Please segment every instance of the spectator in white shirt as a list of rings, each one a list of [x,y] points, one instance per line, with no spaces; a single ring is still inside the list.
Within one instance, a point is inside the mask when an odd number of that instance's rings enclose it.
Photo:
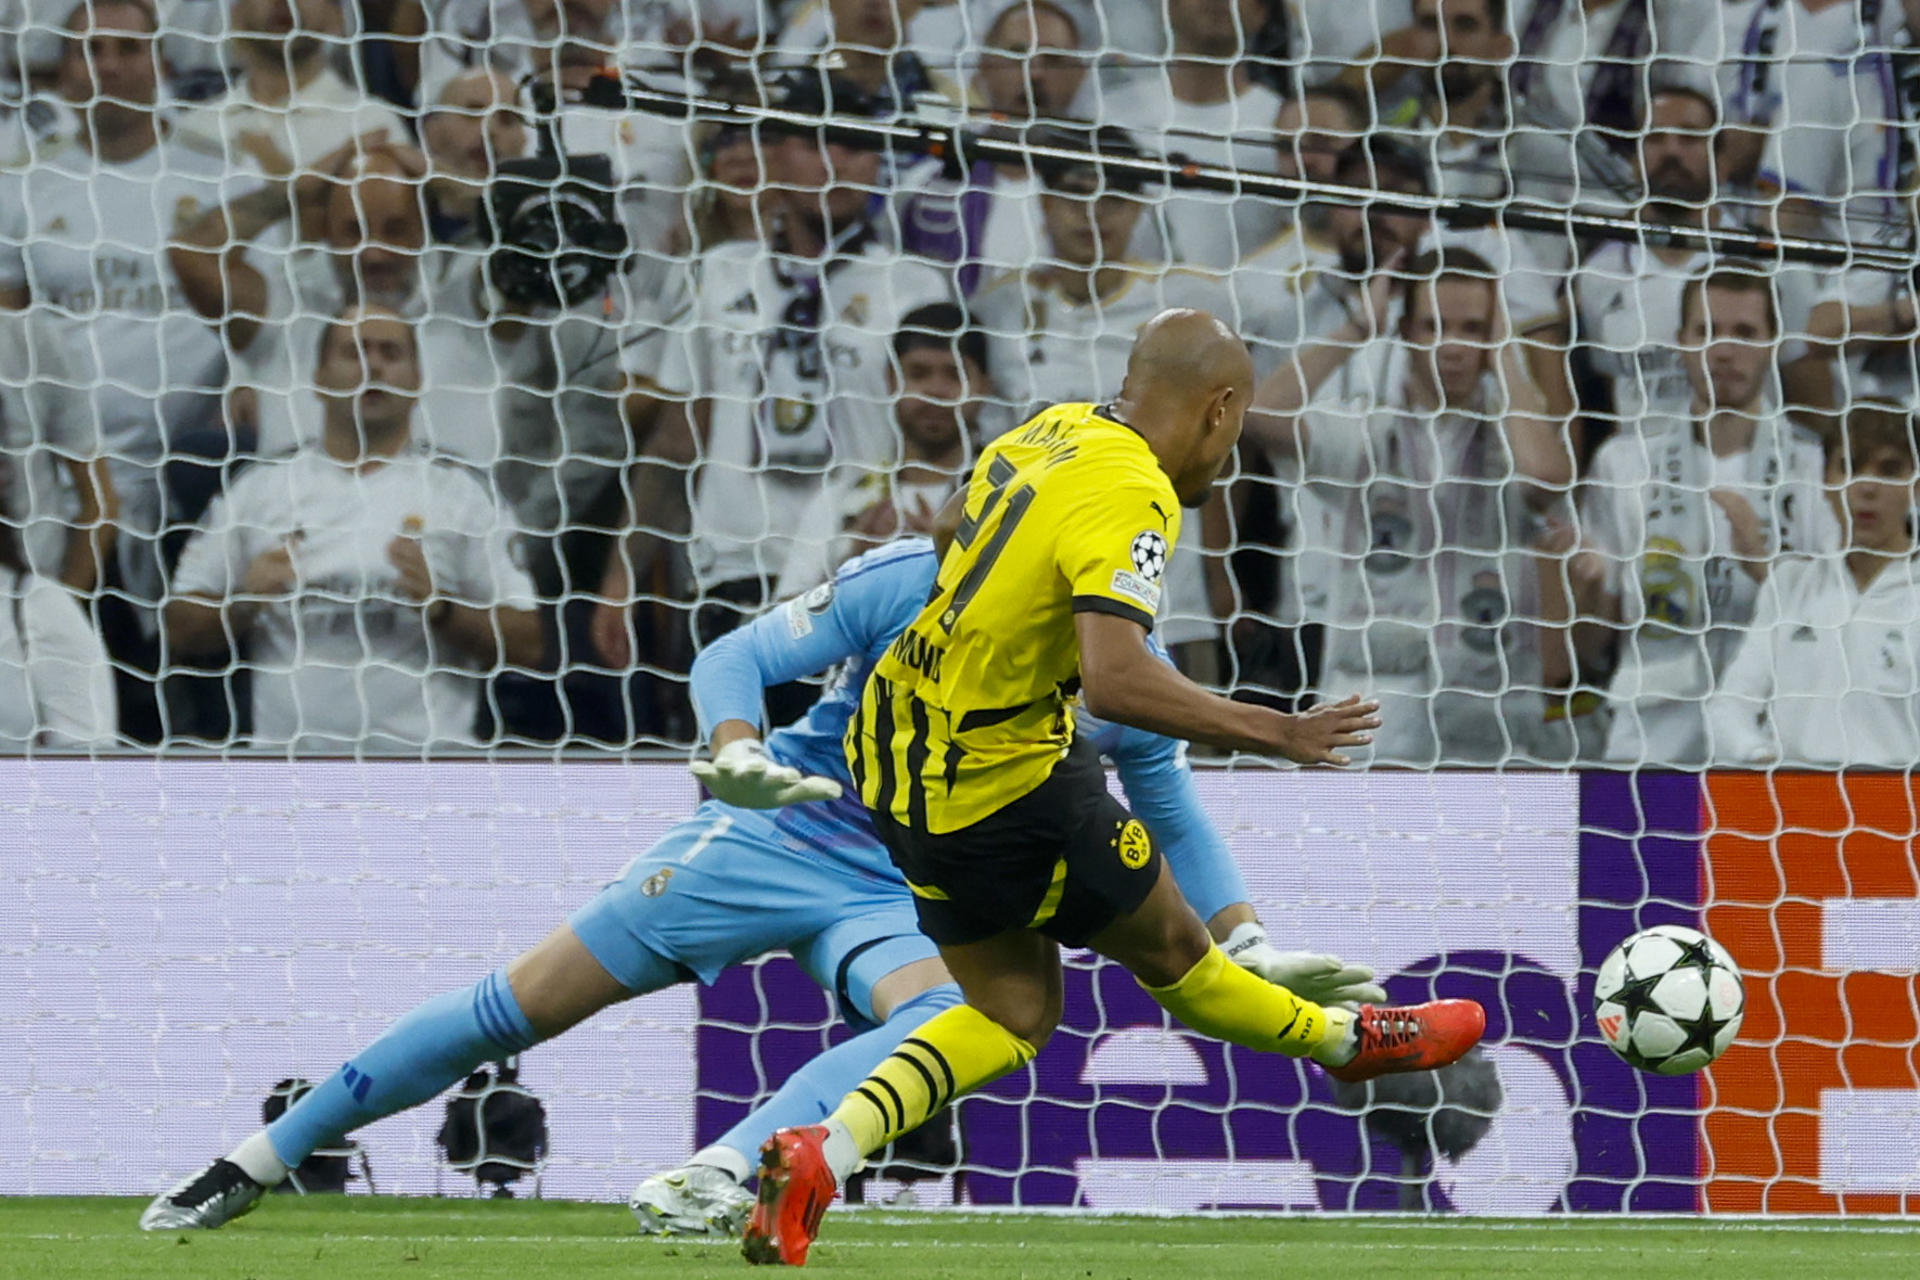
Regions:
[[[1356,690],[1382,701],[1382,726],[1371,749],[1374,763],[1415,766],[1512,763],[1532,755],[1544,710],[1536,565],[1532,553],[1537,512],[1553,506],[1572,479],[1572,457],[1506,330],[1502,297],[1491,265],[1464,250],[1423,254],[1406,267],[1407,293],[1396,337],[1379,360],[1360,355],[1389,321],[1394,279],[1383,272],[1368,288],[1369,313],[1300,355],[1301,378],[1275,376],[1258,390],[1254,405],[1276,417],[1267,434],[1281,451],[1299,456],[1303,483],[1329,491],[1325,507],[1338,523],[1326,538],[1341,558],[1328,607],[1322,690],[1334,698]],[[1324,383],[1329,368],[1360,360],[1363,393],[1351,400],[1306,402],[1303,387]]]
[[[1365,100],[1337,86],[1310,87],[1283,102],[1275,119],[1277,176],[1321,183],[1333,182],[1342,157],[1369,131],[1372,115]]]
[[[1897,242],[1903,230],[1903,204],[1914,183],[1914,147],[1907,28],[1913,8],[1896,0],[1783,0],[1759,6],[1750,20],[1747,43],[1756,47],[1752,56],[1744,58],[1729,117],[1766,135],[1758,172],[1761,191],[1785,198],[1783,229],[1836,237],[1858,243]]]
[[[1920,325],[1916,323],[1915,282],[1912,273],[1873,267],[1857,267],[1830,275],[1822,287],[1819,301],[1813,306],[1807,328],[1814,341],[1837,344],[1842,357],[1838,367],[1838,402],[1848,404],[1867,402],[1914,407],[1920,404]],[[1909,204],[1908,237],[1920,223],[1920,209]]]
[[[91,592],[101,578],[116,538],[114,492],[102,453],[99,430],[66,345],[71,339],[69,327],[55,324],[44,310],[21,312],[0,311],[0,445],[11,464],[0,501],[18,527],[25,561],[30,570],[81,592]]]
[[[975,298],[974,318],[986,336],[1000,405],[985,418],[988,437],[1012,429],[1049,404],[1103,399],[1119,392],[1134,334],[1155,315],[1170,307],[1190,307],[1217,315],[1231,315],[1231,294],[1218,276],[1128,260],[1123,253],[1148,206],[1136,176],[1087,163],[1050,170],[1041,206],[1048,246],[1045,257],[1028,271],[1007,277]],[[1222,538],[1206,542],[1207,526],[1224,536],[1223,499],[1215,496],[1200,518],[1183,522],[1180,553],[1170,566],[1160,609],[1159,633],[1182,669],[1203,682],[1216,676],[1219,626],[1207,586],[1211,564],[1206,549],[1225,550]],[[1123,131],[1110,127],[1097,132],[1081,131],[1076,145],[1107,154],[1128,154],[1130,147]]]
[[[1915,558],[1914,514],[1920,495],[1913,420],[1907,412],[1865,407],[1854,410],[1828,443],[1826,481],[1845,531],[1843,555],[1786,558],[1772,568],[1746,637],[1707,709],[1712,753],[1720,763],[1814,768],[1863,767],[1911,771],[1920,759],[1920,567]]]
[[[217,158],[175,141],[157,108],[159,89],[154,13],[146,0],[94,0],[73,6],[58,85],[85,123],[74,139],[21,172],[0,175],[0,308],[42,310],[66,349],[83,409],[97,425],[117,507],[119,527],[111,576],[121,590],[101,600],[102,629],[117,659],[123,728],[149,742],[161,734],[149,673],[158,659],[155,642],[162,573],[157,534],[164,521],[160,469],[168,441],[215,421],[225,360],[218,338],[194,318],[166,265],[164,249],[177,228],[253,182],[228,173]]]
[[[1700,766],[1709,759],[1703,706],[1751,620],[1772,563],[1782,554],[1830,552],[1839,537],[1820,488],[1823,465],[1818,439],[1780,413],[1773,369],[1778,340],[1776,307],[1767,276],[1725,268],[1689,283],[1683,295],[1679,340],[1692,397],[1685,413],[1654,413],[1601,447],[1590,471],[1582,505],[1582,533],[1590,552],[1574,562],[1576,585],[1591,598],[1580,602],[1599,622],[1581,627],[1583,667],[1604,671],[1607,647],[1618,648],[1609,695],[1612,715],[1604,756],[1613,762],[1676,767]]]
[[[482,67],[468,70],[452,78],[420,119],[420,134],[427,165],[433,239],[442,244],[473,239],[486,192],[501,162],[525,156],[532,141],[527,121],[519,106],[519,95],[513,81],[498,70]]]
[[[1030,161],[977,162],[961,182],[950,179],[935,161],[903,177],[903,198],[899,201],[902,247],[916,255],[955,264],[958,289],[967,297],[1044,255],[1045,245],[1038,204],[1043,182]],[[987,31],[973,83],[981,109],[1015,129],[1068,117],[1088,80],[1089,61],[1075,17],[1052,0],[1024,0],[1007,6]]]
[[[105,648],[78,600],[62,587],[30,572],[12,520],[0,517],[0,753],[36,748],[77,749],[110,746],[115,742],[117,711],[114,684]],[[10,464],[0,459],[0,492],[11,492]]]
[[[1356,65],[1366,63],[1379,49],[1388,58],[1401,51],[1397,37],[1403,38],[1409,23],[1409,0],[1370,0],[1366,3],[1339,3],[1326,0],[1282,0],[1291,36],[1288,52],[1290,59],[1301,62],[1300,74],[1309,84],[1332,81]]]
[[[254,428],[257,452],[273,456],[318,441],[322,404],[309,394],[320,333],[347,302],[363,301],[411,315],[426,301],[425,217],[421,187],[424,165],[413,149],[354,139],[297,179],[272,182],[211,210],[181,230],[168,252],[181,289],[196,311],[221,329],[231,356],[235,387],[245,390],[247,407],[232,413],[233,422]],[[315,243],[296,241],[290,253],[276,238],[290,215],[314,225]]]
[[[1166,0],[1171,57],[1161,68],[1133,75],[1104,89],[1099,117],[1126,126],[1152,151],[1181,154],[1201,164],[1227,166],[1248,174],[1273,174],[1276,166],[1274,127],[1282,101],[1272,89],[1256,82],[1247,56],[1251,39],[1265,24],[1270,8],[1268,0]],[[1205,192],[1163,191],[1157,218],[1171,261],[1196,268],[1227,268],[1278,234],[1287,222],[1286,204],[1262,197],[1241,197]]]
[[[1696,0],[1517,0],[1510,15],[1517,46],[1509,78],[1512,106],[1512,133],[1505,155],[1521,194],[1554,201],[1617,202],[1637,199],[1631,143],[1641,130],[1649,87],[1687,88],[1712,101],[1721,27]]]
[[[751,129],[731,125],[710,128],[702,134],[696,166],[698,183],[690,201],[690,216],[679,251],[690,257],[728,241],[760,239],[763,210],[768,195],[758,146]]]
[[[795,8],[774,49],[776,65],[786,67],[801,63],[815,64],[821,77],[831,74],[866,97],[865,111],[876,115],[912,110],[915,95],[933,93],[959,104],[963,99],[961,88],[935,72],[906,38],[905,29],[917,6],[894,0],[822,0]]]
[[[678,287],[658,382],[661,396],[687,405],[686,415],[664,415],[649,447],[652,464],[683,455],[691,465],[691,532],[684,544],[701,604],[692,617],[695,643],[705,644],[761,609],[795,554],[825,555],[825,545],[797,545],[800,514],[842,471],[888,470],[899,454],[891,407],[892,340],[906,316],[925,304],[954,299],[945,271],[891,249],[873,215],[883,160],[879,154],[795,132],[762,142],[770,186],[762,239],[719,244],[689,262]],[[661,528],[660,513],[643,502],[629,500],[625,528],[638,531],[638,546],[610,559],[594,624],[595,646],[610,665],[624,670],[635,657],[627,619],[637,583],[647,580]],[[809,71],[795,81],[800,98],[809,114],[819,111],[821,87]],[[769,704],[777,724],[805,709],[805,689]],[[692,430],[679,455],[667,442],[676,417],[688,417]],[[685,492],[685,475],[674,474],[674,492]]]
[[[396,140],[404,136],[404,124],[398,112],[341,75],[330,61],[343,40],[341,6],[333,0],[232,0],[232,46],[241,74],[227,96],[183,112],[177,126],[182,139],[210,150],[236,167],[250,159],[272,177],[308,170],[353,137],[383,130]]]
[[[1572,282],[1576,343],[1610,392],[1611,406],[1589,405],[1588,416],[1598,423],[1627,429],[1645,413],[1683,411],[1690,394],[1677,340],[1681,294],[1687,282],[1719,265],[1721,255],[1690,247],[1614,239],[1593,250],[1581,264]],[[1715,103],[1691,89],[1667,88],[1653,94],[1636,169],[1644,196],[1639,216],[1648,222],[1702,228],[1728,225],[1729,215],[1715,203],[1714,149],[1718,118]],[[1787,368],[1782,382],[1788,408],[1822,408],[1831,403],[1832,383],[1824,358],[1809,354],[1804,340],[1818,282],[1809,269],[1787,265],[1775,269],[1783,342],[1778,356]]]
[[[1383,128],[1416,133],[1446,196],[1503,199],[1512,193],[1513,179],[1503,150],[1509,137],[1507,70],[1514,51],[1506,0],[1413,0],[1410,24],[1388,35],[1374,57],[1343,72],[1343,81],[1358,87],[1370,85],[1378,100]]]
[[[165,76],[176,98],[201,96],[207,84],[221,85],[225,63],[224,36],[227,19],[225,0],[153,0],[160,55]],[[0,0],[0,95],[17,102],[23,94],[50,85],[57,77],[65,43],[63,32],[73,6],[71,0]]]
[[[253,740],[307,753],[403,752],[474,743],[483,679],[505,667],[535,667],[543,647],[531,582],[515,557],[512,526],[485,483],[463,467],[423,457],[412,447],[411,422],[422,373],[413,326],[390,309],[357,305],[346,308],[320,337],[315,387],[325,406],[321,448],[249,466],[214,504],[181,557],[166,614],[168,637],[183,656],[216,654],[235,641],[245,646],[253,675]]]
[[[991,394],[985,338],[958,305],[944,302],[926,305],[906,316],[892,342],[897,370],[889,373],[896,390],[893,412],[901,440],[901,455],[893,470],[858,473],[824,490],[802,519],[803,545],[817,542],[829,546],[828,556],[804,555],[782,577],[777,595],[787,598],[820,583],[842,562],[891,539],[913,533],[931,536],[937,514],[967,478],[984,403]]]

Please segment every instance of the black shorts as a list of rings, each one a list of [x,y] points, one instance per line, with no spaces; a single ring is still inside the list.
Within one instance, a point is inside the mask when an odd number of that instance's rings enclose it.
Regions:
[[[921,930],[938,945],[962,945],[1016,929],[1035,929],[1068,946],[1081,947],[1114,920],[1139,908],[1160,875],[1162,856],[1145,826],[1108,792],[1100,758],[1091,746],[1077,739],[1069,754],[1039,788],[975,824],[943,836],[914,831],[883,814],[872,814],[877,832],[914,892]]]

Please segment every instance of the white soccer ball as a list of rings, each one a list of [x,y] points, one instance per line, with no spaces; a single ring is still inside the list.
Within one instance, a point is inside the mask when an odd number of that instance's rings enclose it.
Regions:
[[[1665,1075],[1680,1075],[1699,1071],[1720,1057],[1737,1037],[1744,1013],[1745,995],[1740,970],[1724,947],[1692,928],[1663,924],[1630,936],[1601,963],[1595,987],[1595,1019],[1604,1040],[1622,1059],[1639,1069]]]

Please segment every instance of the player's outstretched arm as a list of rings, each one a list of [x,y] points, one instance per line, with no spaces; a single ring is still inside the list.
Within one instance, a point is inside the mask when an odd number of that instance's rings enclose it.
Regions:
[[[1378,704],[1353,697],[1294,715],[1231,700],[1206,691],[1157,658],[1147,644],[1147,633],[1137,622],[1112,614],[1090,610],[1076,613],[1083,694],[1089,713],[1105,720],[1227,750],[1259,754],[1276,754],[1297,763],[1343,766],[1350,762],[1343,749],[1371,743],[1371,731],[1379,726]]]

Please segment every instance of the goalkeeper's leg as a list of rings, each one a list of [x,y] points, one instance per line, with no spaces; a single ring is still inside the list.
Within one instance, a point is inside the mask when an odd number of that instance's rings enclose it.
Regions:
[[[811,1059],[791,1075],[773,1095],[681,1167],[653,1175],[638,1184],[629,1204],[643,1231],[653,1234],[739,1234],[754,1198],[742,1187],[752,1174],[757,1153],[770,1136],[779,1130],[820,1124],[843,1098],[931,1017],[963,1003],[959,987],[949,980],[930,987],[909,980],[913,992],[888,1003],[884,1021]],[[947,976],[935,960],[930,963],[940,980]]]
[[[834,1192],[864,1157],[919,1125],[949,1103],[1030,1061],[1056,1025],[1064,1000],[1057,943],[1039,934],[1017,929],[976,942],[940,946],[941,957],[969,1000],[924,1022],[847,1094],[824,1123],[780,1130],[762,1147],[759,1195],[742,1243],[750,1262],[803,1265]]]
[[[520,958],[470,987],[438,996],[418,1006],[273,1122],[223,1158],[151,1203],[140,1223],[150,1231],[217,1227],[251,1209],[267,1189],[279,1183],[314,1151],[335,1143],[358,1127],[428,1101],[484,1063],[517,1054],[564,1031],[603,1008],[635,993],[602,968],[568,925],[562,927]]]

